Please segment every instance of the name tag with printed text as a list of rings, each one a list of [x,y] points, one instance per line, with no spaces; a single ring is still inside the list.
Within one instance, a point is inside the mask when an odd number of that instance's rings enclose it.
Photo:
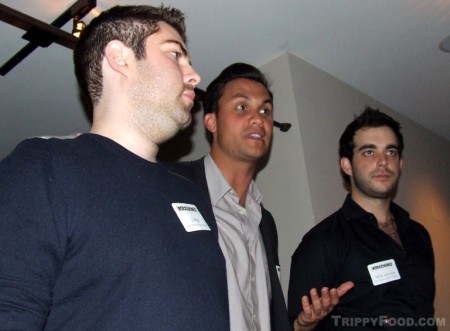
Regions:
[[[368,265],[367,267],[372,280],[373,285],[376,286],[397,280],[401,278],[398,270],[395,263],[394,259],[382,261]]]
[[[183,203],[172,203],[172,206],[176,213],[179,219],[187,232],[200,231],[212,231],[208,225],[200,213],[195,205]]]

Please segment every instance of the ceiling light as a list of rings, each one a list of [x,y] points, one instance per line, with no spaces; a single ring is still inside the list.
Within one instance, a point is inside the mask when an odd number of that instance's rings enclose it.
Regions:
[[[86,28],[86,23],[81,20],[80,20],[78,16],[75,16],[73,19],[73,26],[72,35],[78,38],[79,38],[82,31]]]
[[[73,5],[66,10],[50,24],[46,23],[14,9],[6,6],[0,3],[0,21],[3,21],[23,30],[28,31],[21,37],[29,42],[17,53],[0,68],[0,75],[4,76],[33,51],[38,47],[47,47],[54,42],[73,50],[77,42],[77,38],[72,34],[61,29],[69,21],[76,16],[79,18],[83,17],[92,9],[96,6],[96,0],[77,0]]]

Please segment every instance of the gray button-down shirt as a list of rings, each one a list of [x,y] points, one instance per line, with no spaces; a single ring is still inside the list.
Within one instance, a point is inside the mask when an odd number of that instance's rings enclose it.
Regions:
[[[230,322],[232,331],[255,330],[270,331],[270,308],[271,290],[265,249],[263,243],[259,229],[259,224],[261,220],[261,205],[262,195],[255,182],[252,181],[247,194],[245,208],[239,205],[239,198],[216,165],[209,154],[205,158],[205,172],[213,210],[216,218],[219,234],[219,243],[224,255],[226,262],[229,301],[230,309]]]

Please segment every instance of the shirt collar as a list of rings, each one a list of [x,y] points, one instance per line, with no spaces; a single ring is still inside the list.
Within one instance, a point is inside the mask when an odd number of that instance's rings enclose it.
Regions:
[[[367,218],[367,216],[372,214],[366,211],[361,207],[352,199],[350,194],[348,194],[344,202],[342,209],[344,216],[346,220],[350,220],[363,218]],[[405,223],[405,220],[409,220],[409,213],[405,210],[393,202],[391,202],[390,209],[397,223],[396,225]]]
[[[205,173],[212,206],[216,205],[227,193],[234,191],[220,170],[215,163],[210,154],[209,154],[204,157]],[[248,192],[246,201],[252,200],[259,204],[261,203],[263,197],[261,192],[256,183],[252,179]]]

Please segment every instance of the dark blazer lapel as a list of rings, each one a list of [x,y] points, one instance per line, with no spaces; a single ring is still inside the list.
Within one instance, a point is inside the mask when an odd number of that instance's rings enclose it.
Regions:
[[[208,188],[205,171],[204,160],[204,158],[201,158],[201,159],[189,162],[192,168],[193,172],[193,178],[192,180],[197,184],[198,184],[201,189],[206,196],[211,205],[211,201]]]
[[[279,268],[278,249],[278,240],[275,222],[271,213],[262,206],[262,218],[259,226],[266,253],[271,286],[272,298],[270,305],[271,315],[271,327],[272,331],[283,331],[292,329],[288,318],[285,300],[278,274],[277,267]]]

